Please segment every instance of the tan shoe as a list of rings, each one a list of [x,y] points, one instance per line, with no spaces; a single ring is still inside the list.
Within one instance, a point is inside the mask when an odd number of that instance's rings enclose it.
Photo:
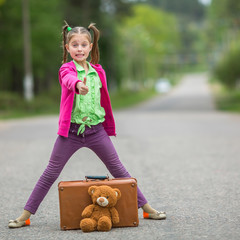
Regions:
[[[143,215],[144,219],[150,219],[161,220],[166,219],[166,212],[160,211],[162,212],[151,213],[147,213],[143,211]]]
[[[9,222],[8,227],[11,228],[19,228],[25,226],[29,226],[30,224],[30,219],[29,219],[25,221],[11,220]]]

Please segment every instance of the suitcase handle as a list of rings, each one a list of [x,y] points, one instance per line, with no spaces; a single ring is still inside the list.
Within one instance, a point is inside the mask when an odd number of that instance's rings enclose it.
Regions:
[[[88,181],[90,179],[99,180],[103,180],[108,179],[109,182],[109,176],[107,175],[105,176],[85,176],[86,181]]]

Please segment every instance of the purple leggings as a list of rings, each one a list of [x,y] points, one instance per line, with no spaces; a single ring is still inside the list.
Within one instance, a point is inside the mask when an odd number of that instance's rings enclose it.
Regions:
[[[119,159],[119,158],[110,138],[109,137],[101,124],[95,125],[97,126],[86,127],[84,135],[77,135],[77,132],[79,125],[75,124],[71,124],[68,138],[58,136],[55,143],[48,166],[43,173],[37,183],[24,208],[24,209],[29,211],[33,214],[35,214],[39,206],[49,190],[52,185],[60,174],[63,168],[73,154],[82,147],[86,147],[94,151],[106,166],[109,171],[113,177],[118,178],[131,177]],[[138,207],[141,207],[148,202],[138,187]]]

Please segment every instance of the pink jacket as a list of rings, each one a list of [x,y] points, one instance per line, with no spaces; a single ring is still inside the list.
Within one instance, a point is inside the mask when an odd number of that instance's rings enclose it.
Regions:
[[[61,87],[61,100],[60,107],[59,124],[58,135],[65,136],[63,137],[68,137],[69,130],[71,121],[71,115],[74,99],[74,94],[79,94],[76,88],[76,83],[81,82],[77,77],[77,72],[76,67],[73,61],[71,61],[62,65],[59,71],[59,80]],[[104,128],[109,136],[116,136],[115,127],[115,123],[113,115],[112,110],[110,99],[107,87],[107,84],[105,72],[100,64],[95,65],[91,64],[91,65],[97,72],[99,76],[102,83],[102,88],[100,89],[101,97],[101,105],[105,110],[106,115],[105,116],[105,120],[103,123]]]

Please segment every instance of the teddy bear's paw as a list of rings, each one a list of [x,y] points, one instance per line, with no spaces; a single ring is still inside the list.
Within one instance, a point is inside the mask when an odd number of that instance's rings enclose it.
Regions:
[[[106,216],[101,217],[98,221],[98,225],[97,227],[98,231],[107,231],[111,230],[112,226],[112,223],[110,218]]]
[[[119,217],[114,217],[116,218],[112,218],[113,225],[114,224],[115,224],[119,223],[120,219],[119,221]]]
[[[80,223],[80,227],[83,232],[91,232],[96,230],[97,222],[94,220],[90,218],[84,218],[86,219],[82,219]]]

